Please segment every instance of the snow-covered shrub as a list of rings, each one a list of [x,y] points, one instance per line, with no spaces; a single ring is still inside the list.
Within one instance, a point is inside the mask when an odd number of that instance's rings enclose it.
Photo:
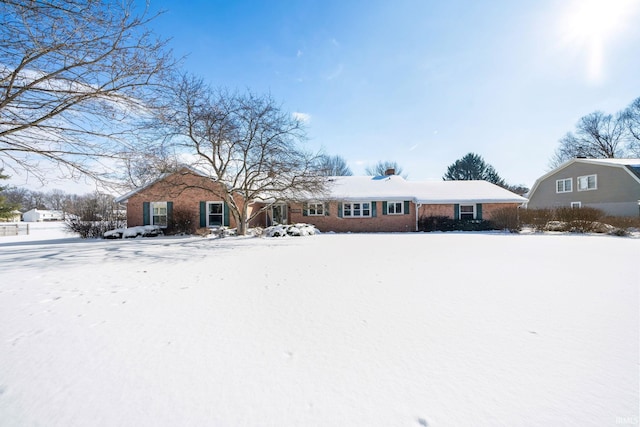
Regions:
[[[122,220],[100,221],[86,221],[75,219],[65,220],[65,227],[70,231],[77,234],[82,238],[98,238],[103,237],[104,233],[110,230],[126,226],[126,221]]]
[[[302,236],[308,236],[313,235],[321,233],[316,227],[310,224],[298,223],[299,224],[283,225],[277,225],[269,227],[263,230],[262,235],[268,237]]]
[[[250,228],[249,232],[252,235],[256,237],[262,237],[264,233],[264,229],[260,227],[255,227],[251,229]]]
[[[147,225],[145,226],[140,226],[125,228],[119,228],[107,231],[103,233],[103,237],[109,239],[129,238],[142,237],[154,237],[163,234],[162,230],[159,226],[151,225]]]

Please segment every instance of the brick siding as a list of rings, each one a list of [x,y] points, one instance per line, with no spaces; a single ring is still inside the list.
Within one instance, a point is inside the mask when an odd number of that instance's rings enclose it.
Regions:
[[[189,172],[177,172],[160,181],[155,183],[133,195],[127,200],[127,223],[128,227],[143,225],[143,202],[173,202],[173,213],[178,210],[192,212],[194,224],[199,227],[200,201],[222,201],[219,184],[209,178],[199,176]],[[250,225],[264,225],[264,215],[260,214]],[[236,224],[233,215],[229,214],[230,228],[235,228]],[[260,209],[262,205],[249,205],[249,213],[254,209]],[[236,198],[236,203],[241,204],[240,199]]]
[[[382,210],[382,201],[376,201],[376,206],[377,216],[364,218],[342,218],[338,217],[338,201],[329,202],[329,215],[317,216],[303,216],[303,204],[299,203],[292,203],[289,207],[289,218],[291,223],[305,223],[312,224],[318,228],[322,232],[405,232],[416,230],[415,204],[410,202],[410,210],[409,214],[396,215],[383,215]]]
[[[420,206],[418,211],[420,217],[425,216],[427,217],[432,216],[443,216],[453,218],[454,216],[454,204],[425,204]],[[517,208],[521,203],[482,203],[482,218],[485,220],[490,220],[494,212],[497,210],[505,208]]]

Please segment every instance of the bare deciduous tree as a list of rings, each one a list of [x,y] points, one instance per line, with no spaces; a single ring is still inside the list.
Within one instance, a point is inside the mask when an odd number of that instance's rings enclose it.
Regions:
[[[134,0],[113,1],[109,0],[0,0],[0,164],[19,173],[30,173],[45,182],[51,167],[58,168],[65,177],[77,177],[80,173],[95,178],[103,178],[121,151],[130,151],[128,136],[133,127],[132,117],[145,113],[151,92],[147,90],[173,63],[163,41],[157,40],[147,28],[147,24],[152,18],[146,9],[139,16],[134,13]]]
[[[551,161],[551,166],[556,167],[568,160],[576,157],[599,158],[614,158],[624,156],[625,152],[623,145],[626,135],[625,119],[623,114],[609,115],[596,111],[580,119],[576,126],[575,132],[569,132],[559,141],[560,145]]]
[[[399,175],[406,179],[408,175],[403,173],[403,167],[399,166],[397,162],[393,161],[379,161],[373,166],[370,165],[365,168],[365,174],[373,176],[384,176],[389,170],[393,170],[393,175]]]
[[[630,154],[640,158],[640,98],[636,98],[627,108],[623,113],[624,118],[629,135],[628,137],[629,141],[628,147]]]
[[[342,157],[338,155],[330,156],[332,155],[322,155],[319,159],[319,163],[318,167],[323,175],[330,176],[349,176],[353,175],[353,173],[347,164],[346,160]]]
[[[303,124],[292,115],[282,111],[270,96],[258,96],[252,93],[240,94],[213,90],[200,79],[183,75],[175,85],[175,93],[161,117],[162,123],[170,129],[170,136],[176,151],[193,155],[195,159],[194,166],[209,173],[219,183],[221,188],[219,196],[227,203],[238,226],[238,234],[245,234],[249,221],[260,212],[248,213],[250,202],[263,198],[273,202],[295,198],[301,195],[324,193],[326,179],[317,169],[318,156],[302,149],[301,144],[305,137]]]

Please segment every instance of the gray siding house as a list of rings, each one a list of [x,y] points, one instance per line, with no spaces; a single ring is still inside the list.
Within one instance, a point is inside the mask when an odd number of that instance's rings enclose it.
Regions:
[[[587,207],[597,208],[612,216],[638,216],[640,212],[640,159],[590,159],[576,158],[565,163],[541,177],[536,181],[529,194],[527,208]]]

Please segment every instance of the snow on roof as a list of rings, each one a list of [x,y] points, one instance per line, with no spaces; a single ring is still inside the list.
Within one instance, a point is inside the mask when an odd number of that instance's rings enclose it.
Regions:
[[[640,159],[636,158],[618,158],[596,159],[587,159],[577,158],[576,161],[587,163],[593,163],[607,165],[611,165],[620,166],[618,165],[627,166],[640,166]]]
[[[487,203],[525,203],[527,199],[499,186],[483,180],[468,180],[466,181],[440,181],[414,182],[410,183],[415,189],[415,198],[417,203],[430,204],[442,204],[466,202]]]
[[[314,199],[351,201],[370,200],[403,201],[411,200],[417,203],[432,204],[443,204],[471,202],[478,203],[525,203],[527,199],[494,184],[484,181],[408,181],[397,175],[388,176],[334,176],[328,178],[329,186],[329,191],[321,196],[293,194],[292,199],[310,200]],[[145,186],[124,195],[116,199],[117,202],[122,202],[145,187]],[[268,195],[264,195],[255,201],[269,203],[276,200]]]
[[[408,181],[400,176],[393,175],[391,176],[357,176],[335,177],[330,178],[331,185],[328,199],[337,200],[412,200],[417,203],[432,204],[444,204],[466,202],[503,203],[525,203],[527,199],[494,184],[484,181]]]
[[[368,199],[405,200],[409,198],[413,198],[409,184],[403,177],[395,175],[389,176],[342,176],[329,178],[329,193],[328,198],[335,200],[359,200]]]

